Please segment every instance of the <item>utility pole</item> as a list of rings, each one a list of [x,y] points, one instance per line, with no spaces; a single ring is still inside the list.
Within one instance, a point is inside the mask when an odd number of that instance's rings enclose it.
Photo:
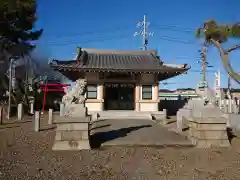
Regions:
[[[142,48],[140,49],[147,50],[148,40],[149,36],[153,36],[155,34],[152,32],[148,32],[148,28],[150,24],[150,22],[147,22],[146,17],[146,15],[144,15],[143,21],[138,22],[137,25],[138,28],[143,28],[139,31],[134,33],[134,36],[138,36],[139,35],[143,37]]]
[[[230,100],[231,98],[231,78],[229,74],[228,77],[228,84],[227,95]]]
[[[201,60],[201,70],[202,78],[200,82],[199,87],[204,88],[208,86],[206,78],[206,70],[208,63],[206,57],[206,53],[207,49],[208,48],[204,47],[200,50]]]
[[[221,84],[221,74],[219,69],[216,73],[215,71],[215,79],[214,90],[217,98],[221,99],[221,94],[220,90]]]
[[[206,56],[206,47],[203,47],[201,51],[201,56],[202,62],[201,60],[202,64],[202,82],[204,82],[205,84],[206,80],[206,69],[207,65]]]

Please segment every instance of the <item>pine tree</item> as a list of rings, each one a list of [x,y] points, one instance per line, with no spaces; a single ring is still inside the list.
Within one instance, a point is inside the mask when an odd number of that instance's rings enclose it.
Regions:
[[[0,3],[0,51],[16,56],[23,56],[30,52],[35,46],[33,43],[34,41],[39,39],[43,31],[42,29],[38,30],[33,29],[36,21],[37,21],[36,10],[36,0],[1,0]]]
[[[5,67],[1,66],[1,72],[0,76],[4,75],[8,68],[9,61],[8,61],[10,57],[14,56],[15,57],[20,57],[25,58],[23,57],[27,55],[35,48],[34,41],[39,39],[43,31],[42,29],[38,30],[34,29],[35,22],[37,21],[36,10],[37,7],[36,0],[0,0],[0,57],[1,57],[0,61],[4,61]],[[12,93],[12,97],[15,103],[19,103],[17,97],[25,97],[27,91],[16,94]],[[8,79],[0,78],[0,84],[3,85],[5,84],[4,88],[7,89]]]
[[[229,53],[235,50],[240,49],[240,44],[234,46],[229,48],[227,50],[223,48],[221,44],[228,41],[230,37],[231,38],[240,38],[240,25],[239,23],[229,24],[219,24],[214,20],[209,20],[211,21],[206,21],[201,27],[197,29],[196,34],[197,38],[201,38],[203,37],[205,41],[205,45],[214,45],[219,51],[221,58],[223,64],[225,69],[228,73],[234,80],[240,84],[240,74],[234,71],[231,65],[229,58]]]

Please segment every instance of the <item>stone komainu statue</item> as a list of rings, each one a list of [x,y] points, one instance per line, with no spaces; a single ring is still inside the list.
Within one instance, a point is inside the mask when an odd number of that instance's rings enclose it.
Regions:
[[[85,102],[85,95],[84,97],[85,93],[86,86],[87,84],[86,79],[78,79],[76,82],[76,86],[69,90],[67,90],[67,93],[63,96],[62,101],[62,102],[65,106],[66,108],[72,104],[84,104]]]

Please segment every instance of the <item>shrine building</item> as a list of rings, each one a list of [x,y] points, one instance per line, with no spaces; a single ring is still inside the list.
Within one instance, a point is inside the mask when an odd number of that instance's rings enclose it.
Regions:
[[[67,61],[53,60],[50,65],[53,69],[58,71],[72,81],[75,81],[80,78],[84,78],[87,80],[86,97],[86,106],[89,112],[96,112],[108,110],[128,110],[153,112],[158,111],[159,97],[159,82],[166,79],[179,75],[187,71],[189,68],[187,64],[179,65],[167,65],[157,56],[157,52],[153,50],[140,51],[126,51],[104,50],[90,49],[78,48],[77,56],[76,59]]]

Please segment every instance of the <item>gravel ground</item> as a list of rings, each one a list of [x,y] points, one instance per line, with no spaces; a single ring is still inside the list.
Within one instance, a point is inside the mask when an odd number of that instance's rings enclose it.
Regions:
[[[55,152],[51,150],[55,134],[53,130],[47,130],[36,133],[32,131],[33,127],[32,121],[27,123],[13,124],[6,126],[0,125],[0,179],[6,180],[15,179],[34,179],[49,180],[53,179],[60,180],[66,179],[73,180],[77,179],[82,180],[126,180],[130,179],[143,180],[183,180],[215,180],[227,180],[240,179],[240,155],[235,148],[203,150],[205,149],[185,148],[163,148],[159,149],[153,148],[135,147],[110,147],[106,149],[90,151],[66,152]]]

